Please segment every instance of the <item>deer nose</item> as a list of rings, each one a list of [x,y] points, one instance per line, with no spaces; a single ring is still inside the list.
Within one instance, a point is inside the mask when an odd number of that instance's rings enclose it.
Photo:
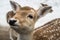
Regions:
[[[16,20],[9,20],[9,23],[11,26],[15,26],[15,23],[18,21]]]

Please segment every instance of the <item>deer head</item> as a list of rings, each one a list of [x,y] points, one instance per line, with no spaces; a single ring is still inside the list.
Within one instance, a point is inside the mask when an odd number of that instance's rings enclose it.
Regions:
[[[44,4],[40,4],[42,5],[42,8],[39,8],[38,11],[32,8],[27,6],[23,7],[22,7],[17,3],[13,1],[10,1],[11,6],[13,10],[13,11],[8,12],[7,17],[7,21],[11,27],[13,29],[17,32],[21,34],[21,33],[25,34],[26,32],[26,34],[32,32],[34,29],[34,25],[37,20],[42,17],[46,14],[50,12],[52,12],[52,7]],[[44,5],[46,6],[43,6]]]

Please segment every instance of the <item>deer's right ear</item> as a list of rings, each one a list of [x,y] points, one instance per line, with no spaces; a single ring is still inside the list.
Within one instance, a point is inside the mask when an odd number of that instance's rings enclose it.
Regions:
[[[6,16],[7,23],[8,23],[9,19],[13,17],[15,14],[13,11],[9,11]]]
[[[11,6],[14,12],[19,11],[21,7],[19,4],[13,1],[10,1]]]

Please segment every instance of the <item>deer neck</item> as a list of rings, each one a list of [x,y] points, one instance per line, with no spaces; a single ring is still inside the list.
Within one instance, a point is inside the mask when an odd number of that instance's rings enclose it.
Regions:
[[[19,37],[20,37],[19,40],[32,40],[32,33],[28,34],[20,34]]]

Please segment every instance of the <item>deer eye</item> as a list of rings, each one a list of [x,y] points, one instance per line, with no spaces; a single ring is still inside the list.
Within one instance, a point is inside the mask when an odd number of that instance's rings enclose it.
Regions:
[[[32,19],[34,17],[32,15],[28,15],[28,17]]]

